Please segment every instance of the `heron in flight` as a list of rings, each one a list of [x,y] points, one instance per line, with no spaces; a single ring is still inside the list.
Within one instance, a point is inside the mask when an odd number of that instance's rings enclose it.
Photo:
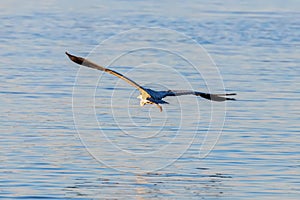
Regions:
[[[67,52],[65,52],[66,54],[70,59],[72,61],[80,65],[82,65],[91,68],[103,71],[113,75],[125,81],[131,85],[139,90],[140,94],[137,98],[141,99],[140,100],[140,106],[144,106],[146,104],[152,104],[156,105],[162,112],[162,106],[159,104],[167,104],[169,103],[161,99],[170,96],[192,95],[199,96],[206,99],[220,102],[228,100],[236,100],[233,98],[229,98],[226,96],[236,95],[235,93],[217,94],[203,93],[203,92],[188,90],[175,90],[157,91],[147,88],[142,87],[142,86],[125,76],[113,70],[103,67],[88,60],[84,58],[75,56],[70,54]]]

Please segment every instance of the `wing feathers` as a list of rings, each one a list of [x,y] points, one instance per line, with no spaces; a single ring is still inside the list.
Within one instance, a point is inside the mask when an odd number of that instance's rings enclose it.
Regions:
[[[229,98],[225,96],[233,95],[237,95],[233,93],[225,94],[212,94],[199,92],[195,92],[196,97],[197,96],[200,96],[206,99],[214,101],[220,101],[218,102],[222,101],[231,100],[235,100],[235,98]]]
[[[188,90],[168,90],[164,96],[164,97],[169,96],[174,96],[189,95],[193,95],[200,96],[206,99],[214,101],[221,101],[232,100],[236,100],[233,98],[229,98],[224,96],[229,96],[236,95],[235,93],[219,94],[213,94],[200,92]]]
[[[228,98],[227,96],[237,95],[235,93],[215,94],[205,93],[196,91],[186,90],[170,90],[166,91],[160,91],[158,92],[154,91],[152,92],[154,96],[152,96],[156,99],[152,103],[156,104],[161,110],[161,107],[157,104],[164,102],[162,98],[169,96],[193,95],[200,96],[206,99],[214,101],[218,101],[235,100],[234,98]],[[125,81],[139,90],[142,95],[144,100],[145,99],[152,98],[151,93],[147,92],[147,90],[132,80],[121,74],[113,70],[103,67],[92,62],[86,59],[72,55],[67,52],[66,51],[66,55],[74,62],[80,65],[103,71],[113,75]],[[163,102],[154,102],[158,100],[160,100]],[[147,89],[151,91],[153,90]]]
[[[81,65],[95,69],[103,71],[113,75],[125,81],[131,85],[137,88],[142,94],[146,93],[150,96],[145,90],[144,88],[132,80],[125,76],[113,70],[103,67],[92,62],[88,60],[81,57],[79,57],[72,55],[67,52],[65,52],[68,57],[74,62],[80,65]]]

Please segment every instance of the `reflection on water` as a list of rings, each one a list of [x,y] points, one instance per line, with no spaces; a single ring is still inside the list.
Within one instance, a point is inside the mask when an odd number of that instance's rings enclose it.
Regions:
[[[173,2],[162,3],[134,2],[92,2],[88,4],[75,1],[71,5],[61,2],[29,2],[23,7],[14,6],[15,1],[4,2],[1,8],[0,17],[3,28],[0,32],[1,37],[0,100],[1,104],[0,125],[0,198],[30,198],[137,199],[254,199],[297,199],[299,195],[299,111],[299,44],[299,4],[294,2],[260,2],[261,7],[251,2],[235,3],[226,3],[215,0],[204,5],[192,1],[182,7],[175,5],[170,9]],[[211,103],[191,97],[169,98],[170,105],[164,105],[165,112],[161,113],[150,106],[139,108],[136,91],[113,78],[91,70],[82,74],[80,88],[84,91],[93,91],[95,99],[91,99],[84,93],[75,94],[80,103],[73,107],[72,91],[79,68],[63,55],[66,50],[85,56],[102,41],[119,33],[137,27],[163,27],[178,31],[204,45],[218,66],[226,89],[238,92],[238,101],[227,103],[226,121],[221,135],[216,131],[206,135],[209,123]],[[103,51],[89,55],[98,62],[108,65],[146,85],[154,85],[155,89],[176,88],[183,84],[184,89],[190,87],[205,91],[211,88],[219,91],[220,87],[206,87],[217,79],[210,71],[209,62],[193,48],[185,49],[183,55],[194,61],[201,59],[201,69],[206,75],[200,80],[183,58],[163,50],[169,42],[176,53],[193,43],[189,39],[168,37],[165,41],[153,33],[160,45],[161,51],[145,50],[132,52],[112,62],[110,58],[129,45],[135,46],[138,39],[147,38],[146,34],[115,40],[114,46],[102,44]],[[128,153],[123,155],[102,139],[102,131],[109,140]],[[86,121],[80,128],[72,111],[82,111],[81,119]],[[175,146],[159,153],[148,155],[158,148],[163,149],[171,140]],[[157,170],[146,172],[140,169],[163,165]],[[208,151],[212,145],[213,151],[207,156],[202,155],[200,149]],[[88,136],[92,145],[87,149],[83,139]],[[99,144],[103,145],[101,151],[95,157]],[[127,156],[133,152],[142,156]],[[179,124],[183,114],[184,126]],[[95,77],[98,84],[90,83]],[[83,130],[83,134],[78,134],[76,129]],[[149,80],[150,73],[156,80]],[[202,145],[206,138],[209,145]],[[84,112],[92,108],[94,113]],[[204,78],[212,81],[206,84]],[[148,40],[146,46],[154,41]],[[126,98],[126,103],[119,104]],[[114,90],[114,98],[110,97]],[[213,145],[218,140],[217,146]]]

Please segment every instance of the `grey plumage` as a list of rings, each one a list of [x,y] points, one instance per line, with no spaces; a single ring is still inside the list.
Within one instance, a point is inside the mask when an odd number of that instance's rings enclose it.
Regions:
[[[156,91],[151,89],[145,88],[140,85],[127,77],[115,71],[101,66],[81,57],[79,57],[72,55],[67,52],[66,51],[66,55],[74,62],[80,65],[82,65],[91,68],[103,71],[113,75],[125,81],[139,90],[140,94],[138,97],[140,100],[140,105],[143,106],[146,104],[155,104],[162,112],[162,107],[158,104],[167,104],[169,103],[161,99],[170,96],[192,95],[199,96],[206,99],[214,101],[218,101],[220,102],[228,100],[236,100],[233,98],[228,98],[227,96],[237,95],[235,93],[219,94],[215,94],[205,93],[197,91],[187,90],[174,90],[160,91]]]

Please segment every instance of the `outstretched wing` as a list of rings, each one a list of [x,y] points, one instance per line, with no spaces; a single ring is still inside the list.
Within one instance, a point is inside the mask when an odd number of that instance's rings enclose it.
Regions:
[[[208,99],[214,101],[221,101],[232,100],[236,100],[233,98],[229,98],[225,96],[229,96],[236,95],[235,93],[217,94],[204,93],[202,92],[187,90],[168,90],[164,95],[164,97],[169,96],[173,96],[190,95],[194,95],[204,97],[202,98]]]
[[[79,57],[72,55],[67,52],[65,52],[68,57],[74,62],[80,65],[82,65],[88,67],[106,72],[115,76],[125,81],[131,85],[135,87],[139,90],[142,95],[147,95],[145,96],[151,97],[145,89],[141,86],[132,80],[121,74],[113,70],[103,67],[92,62],[88,60],[81,57]]]

